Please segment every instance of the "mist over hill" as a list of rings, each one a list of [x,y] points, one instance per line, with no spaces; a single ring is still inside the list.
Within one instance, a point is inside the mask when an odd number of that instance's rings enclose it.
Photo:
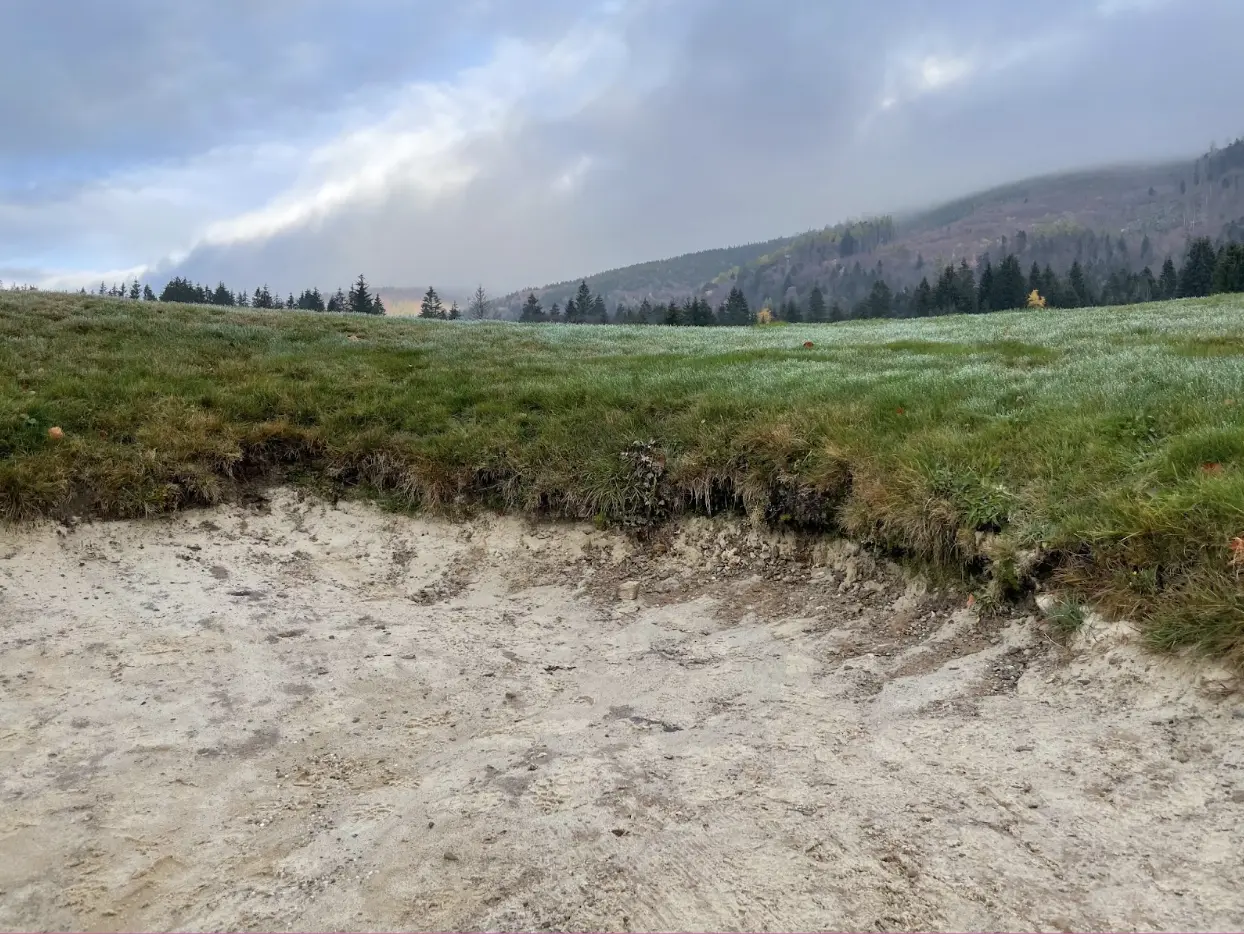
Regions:
[[[821,229],[757,243],[701,251],[592,274],[583,278],[593,293],[602,295],[611,314],[618,307],[697,296],[719,306],[733,287],[739,288],[753,307],[805,300],[814,286],[820,288],[827,302],[850,306],[864,299],[876,281],[883,278],[894,291],[913,288],[924,278],[934,281],[942,267],[966,262],[971,269],[1014,253],[1026,269],[1033,263],[1064,273],[1077,260],[1092,283],[1102,284],[1114,271],[1138,272],[1147,267],[1155,273],[1169,255],[1178,263],[1191,238],[1239,240],[1244,233],[1244,140],[1222,148],[1212,148],[1196,158],[1154,164],[1114,166],[1032,178],[974,193],[933,207],[842,222]],[[574,279],[510,293],[494,303],[498,317],[516,318],[526,297],[534,293],[546,307],[571,299],[581,280]]]

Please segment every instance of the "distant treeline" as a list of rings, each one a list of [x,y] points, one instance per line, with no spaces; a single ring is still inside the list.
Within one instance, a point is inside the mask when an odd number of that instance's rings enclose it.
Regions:
[[[593,296],[585,280],[563,309],[556,301],[547,310],[533,292],[524,303],[519,321],[533,322],[648,324],[703,326],[750,325],[758,320],[814,323],[869,318],[904,318],[1010,310],[1033,306],[1063,308],[1132,304],[1229,292],[1244,292],[1244,244],[1228,243],[1216,248],[1209,238],[1192,240],[1182,268],[1168,257],[1156,277],[1148,266],[1138,273],[1115,269],[1100,288],[1092,288],[1078,260],[1063,276],[1034,262],[1026,274],[1015,254],[1009,254],[996,266],[987,259],[978,273],[964,261],[944,268],[933,284],[925,276],[916,287],[893,291],[882,277],[876,280],[866,298],[850,307],[827,302],[819,285],[813,287],[804,303],[793,299],[754,310],[737,285],[716,309],[700,297],[656,303],[645,299],[636,306],[619,305],[610,316],[600,295]]]
[[[336,312],[381,315],[386,313],[379,295],[373,294],[364,276],[360,275],[348,292],[340,289],[325,298],[317,288],[305,289],[296,300],[291,292],[284,301],[271,293],[267,285],[257,288],[249,296],[243,289],[233,293],[222,281],[215,287],[197,284],[179,276],[169,281],[158,296],[150,287],[135,280],[127,287],[123,284],[110,287],[101,282],[97,295],[138,300],[264,309],[297,309],[324,312]],[[80,294],[88,294],[83,287]]]

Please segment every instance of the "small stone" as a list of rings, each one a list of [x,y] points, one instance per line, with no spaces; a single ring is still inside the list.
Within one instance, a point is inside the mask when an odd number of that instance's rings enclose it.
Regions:
[[[1232,792],[1230,798],[1231,803],[1236,804],[1244,804],[1244,789],[1240,789]]]
[[[633,580],[624,582],[618,586],[618,599],[625,601],[633,601],[638,598],[639,590],[639,583]]]

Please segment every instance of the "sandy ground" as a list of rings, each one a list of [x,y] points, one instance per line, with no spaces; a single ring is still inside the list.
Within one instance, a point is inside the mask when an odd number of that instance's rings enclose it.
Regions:
[[[1072,653],[1056,645],[1032,618],[982,623],[958,599],[931,593],[840,543],[791,560],[792,543],[755,536],[739,523],[691,522],[642,547],[617,534],[491,518],[461,525],[385,515],[361,504],[330,505],[278,490],[270,501],[153,521],[0,531],[0,929],[946,929],[1239,929],[1244,923],[1244,708],[1228,673],[1144,656],[1123,627],[1096,627]]]

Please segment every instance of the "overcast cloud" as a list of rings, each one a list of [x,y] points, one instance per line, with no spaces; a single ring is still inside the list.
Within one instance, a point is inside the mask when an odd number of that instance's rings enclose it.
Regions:
[[[65,287],[137,275],[157,283],[175,273],[248,288],[265,281],[282,292],[312,284],[332,288],[361,271],[381,285],[484,285],[500,292],[691,250],[769,238],[863,214],[914,206],[1029,174],[1094,164],[1189,155],[1244,132],[1237,89],[1244,85],[1244,5],[1236,0],[1049,0],[1041,4],[969,0],[509,0],[176,0],[5,0],[6,52],[0,63],[0,277]]]

